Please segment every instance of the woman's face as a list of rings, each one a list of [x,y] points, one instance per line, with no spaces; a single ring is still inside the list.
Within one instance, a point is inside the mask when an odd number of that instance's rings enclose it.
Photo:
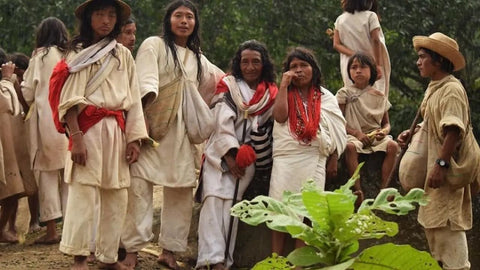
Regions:
[[[102,9],[93,11],[91,17],[91,26],[93,31],[94,40],[97,41],[101,39],[110,34],[113,30],[117,21],[117,16],[115,7],[110,6]]]
[[[312,66],[306,61],[297,58],[293,58],[289,65],[289,70],[294,72],[295,76],[292,80],[292,84],[298,88],[309,88],[312,84]]]
[[[240,67],[241,72],[244,80],[253,90],[256,85],[260,81],[262,73],[263,65],[261,57],[261,53],[255,50],[246,49],[241,52]]]
[[[133,52],[135,44],[136,38],[136,24],[134,23],[129,23],[131,24],[127,24],[122,27],[121,32],[117,38],[117,41],[126,46],[129,50]]]
[[[352,63],[349,70],[351,78],[352,78],[356,87],[362,89],[366,87],[369,83],[369,81],[371,77],[371,71],[369,66],[365,64],[360,63],[356,57],[352,62]]]
[[[171,30],[175,36],[176,41],[180,41],[185,42],[185,46],[188,39],[188,37],[193,33],[196,22],[196,18],[192,10],[184,6],[180,6],[175,10],[173,12],[170,19],[171,26]]]

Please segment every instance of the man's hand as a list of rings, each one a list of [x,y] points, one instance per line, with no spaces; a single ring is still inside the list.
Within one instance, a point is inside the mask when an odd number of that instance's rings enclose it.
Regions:
[[[135,163],[138,159],[140,152],[140,144],[138,140],[136,141],[134,141],[127,144],[126,151],[126,159],[129,165]]]

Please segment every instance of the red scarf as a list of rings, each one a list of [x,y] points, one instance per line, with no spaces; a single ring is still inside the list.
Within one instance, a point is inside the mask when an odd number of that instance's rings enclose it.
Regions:
[[[78,124],[80,129],[84,134],[93,126],[104,118],[107,117],[115,117],[118,124],[121,130],[125,132],[125,120],[123,110],[114,111],[103,108],[98,108],[92,105],[88,105],[78,116]],[[72,136],[69,139],[69,150],[71,150],[72,144]]]
[[[251,106],[259,102],[265,94],[268,88],[269,94],[269,100],[267,104],[261,109],[255,112],[250,113],[251,116],[260,115],[266,111],[274,104],[274,100],[278,92],[278,88],[275,83],[265,82],[267,81],[261,81],[257,86],[257,88],[254,94],[249,103],[244,105]],[[217,83],[217,89],[215,95],[222,93],[228,92],[229,90],[228,85],[224,82],[223,78]]]
[[[292,89],[288,91],[288,115],[291,134],[297,140],[304,143],[309,143],[316,138],[318,129],[320,124],[321,102],[321,91],[313,87],[309,91],[307,103],[307,110],[305,110],[299,91],[296,89]]]

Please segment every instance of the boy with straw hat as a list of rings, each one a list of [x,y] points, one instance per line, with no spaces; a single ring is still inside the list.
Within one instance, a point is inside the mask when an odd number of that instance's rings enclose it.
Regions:
[[[437,32],[429,36],[415,36],[412,41],[418,55],[417,66],[422,77],[431,79],[421,105],[421,112],[428,135],[427,140],[427,155],[426,159],[427,171],[424,188],[430,200],[428,205],[419,207],[418,222],[424,227],[430,250],[433,256],[444,269],[470,269],[470,263],[468,259],[468,249],[465,231],[472,228],[471,183],[475,181],[479,175],[480,151],[472,131],[468,98],[465,89],[459,80],[452,75],[453,71],[461,70],[465,65],[465,60],[455,40],[441,33]],[[403,147],[406,138],[410,135],[408,131],[404,131],[398,136],[399,144]]]
[[[140,140],[147,137],[133,57],[127,48],[118,44],[115,38],[119,34],[123,20],[127,19],[130,14],[130,7],[121,0],[88,0],[77,7],[75,14],[79,21],[79,34],[70,41],[67,59],[60,62],[56,66],[50,82],[50,101],[54,115],[57,119],[57,129],[62,130],[63,126],[70,138],[70,151],[65,164],[65,180],[69,186],[69,193],[60,251],[74,256],[74,264],[71,269],[88,269],[87,258],[90,254],[89,246],[93,226],[96,226],[96,246],[95,257],[109,269],[133,269],[117,261],[117,252],[127,209],[127,189],[130,184],[129,165],[137,161],[139,154]],[[58,84],[62,85],[62,79],[55,76],[67,77],[59,91]],[[99,215],[98,221],[94,223],[95,215]],[[94,208],[98,202],[98,213]]]

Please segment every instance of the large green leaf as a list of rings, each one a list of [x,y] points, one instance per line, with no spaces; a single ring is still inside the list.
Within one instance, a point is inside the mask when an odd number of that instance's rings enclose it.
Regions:
[[[412,270],[441,270],[436,260],[431,257],[429,253],[423,251],[419,251],[408,245],[396,245],[389,243],[388,244],[378,245],[364,250],[351,266],[352,269],[357,270],[403,270],[407,269]]]
[[[267,196],[258,196],[250,201],[244,200],[234,205],[231,210],[231,214],[237,217],[247,224],[255,226],[265,222],[267,226],[271,229],[282,232],[288,232],[287,227],[294,228],[298,227],[299,230],[307,230],[311,228],[303,223],[297,213],[287,205],[272,198]]]
[[[317,249],[311,246],[307,246],[298,248],[291,252],[286,258],[294,265],[299,266],[307,266],[316,265],[321,263],[327,265],[332,265],[335,260],[334,254],[325,254],[321,252]]]
[[[280,256],[278,256],[275,252],[272,256],[265,259],[257,263],[252,269],[253,270],[285,270],[294,269],[294,266],[289,262],[287,258]]]
[[[382,189],[375,199],[368,199],[364,200],[357,213],[363,213],[368,212],[372,210],[380,210],[390,214],[401,215],[405,215],[409,212],[415,209],[415,203],[422,205],[426,205],[428,201],[424,193],[424,190],[416,188],[409,191],[407,195],[403,196],[394,188],[389,188],[385,189]]]

